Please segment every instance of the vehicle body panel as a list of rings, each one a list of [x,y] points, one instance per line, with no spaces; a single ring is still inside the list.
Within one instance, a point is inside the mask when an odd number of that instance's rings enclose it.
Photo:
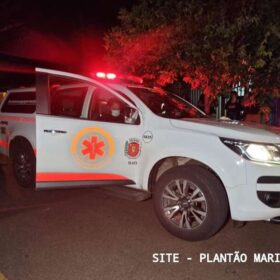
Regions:
[[[37,155],[37,188],[48,188],[72,186],[83,186],[107,183],[113,185],[119,182],[146,191],[150,191],[149,184],[152,171],[157,163],[167,158],[184,158],[188,161],[192,160],[203,165],[216,175],[222,183],[226,191],[232,218],[238,220],[250,220],[271,219],[280,215],[280,208],[271,208],[261,202],[257,196],[257,191],[263,191],[280,192],[280,184],[257,184],[258,178],[262,176],[280,176],[280,165],[259,163],[247,160],[234,152],[221,142],[220,137],[262,143],[280,143],[279,134],[271,132],[269,128],[243,123],[228,121],[217,121],[206,119],[170,119],[157,116],[124,84],[118,83],[104,83],[82,76],[58,71],[43,69],[37,69],[38,73],[75,79],[88,85],[88,91],[83,106],[82,114],[80,119],[69,118],[38,113],[34,114],[28,114],[0,113],[1,129],[8,121],[8,127],[4,129],[7,133],[1,133],[0,146],[1,152],[7,155],[10,142],[17,136],[25,137],[29,141]],[[140,124],[134,125],[95,121],[87,119],[91,100],[97,88],[103,88],[138,112],[140,119]],[[104,142],[105,150],[99,151],[102,155],[102,160],[97,164],[88,164],[90,156],[95,160],[88,145],[98,145],[99,142]]]

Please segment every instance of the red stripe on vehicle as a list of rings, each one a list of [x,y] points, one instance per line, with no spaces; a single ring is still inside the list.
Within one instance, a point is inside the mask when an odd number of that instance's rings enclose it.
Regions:
[[[35,118],[29,117],[23,117],[7,116],[1,116],[1,120],[6,121],[14,121],[24,123],[35,123]]]
[[[8,149],[9,147],[9,143],[7,141],[1,140],[0,141],[0,146],[4,147],[2,148]]]
[[[86,181],[107,180],[127,180],[129,179],[125,177],[120,175],[114,174],[100,173],[102,174],[82,173],[37,173],[36,176],[36,182],[53,182],[74,181]]]

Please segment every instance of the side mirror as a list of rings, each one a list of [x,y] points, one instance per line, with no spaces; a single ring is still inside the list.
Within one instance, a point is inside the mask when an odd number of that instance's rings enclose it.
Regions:
[[[139,124],[140,122],[139,113],[137,109],[129,107],[128,107],[126,108],[125,109],[124,115],[125,121],[125,123],[128,124]]]

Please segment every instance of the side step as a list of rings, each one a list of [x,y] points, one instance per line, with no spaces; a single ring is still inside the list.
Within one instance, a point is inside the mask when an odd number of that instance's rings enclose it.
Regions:
[[[101,187],[96,187],[95,190],[97,190],[103,193],[116,197],[137,202],[146,200],[150,198],[151,198],[151,193],[144,191],[122,186],[99,186]]]

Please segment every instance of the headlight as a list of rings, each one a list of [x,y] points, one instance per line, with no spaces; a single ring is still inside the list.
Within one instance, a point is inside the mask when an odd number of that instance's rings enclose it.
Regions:
[[[237,140],[232,139],[220,138],[223,143],[232,150],[241,156],[247,159],[254,161],[270,163],[275,163],[280,164],[280,144],[269,144],[253,143],[245,141]]]

